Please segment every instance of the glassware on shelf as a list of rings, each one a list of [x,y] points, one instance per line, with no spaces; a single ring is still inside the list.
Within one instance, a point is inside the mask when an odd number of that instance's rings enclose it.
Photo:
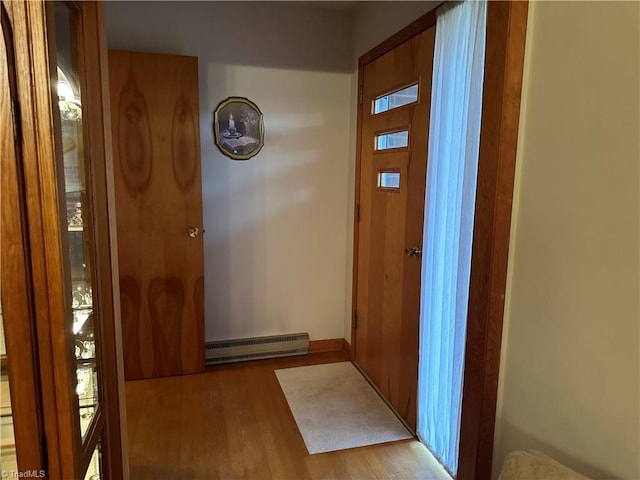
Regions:
[[[93,313],[93,303],[91,287],[82,282],[77,283],[72,293],[72,301],[73,321],[72,330],[74,335],[82,337],[81,339],[89,337],[93,340],[93,331],[91,330],[93,322],[88,323],[88,328],[85,328]],[[79,346],[76,342],[76,348]],[[84,356],[80,358],[89,358]]]
[[[82,202],[75,202],[75,208],[71,210],[67,209],[67,222],[69,230],[78,229],[83,229]]]

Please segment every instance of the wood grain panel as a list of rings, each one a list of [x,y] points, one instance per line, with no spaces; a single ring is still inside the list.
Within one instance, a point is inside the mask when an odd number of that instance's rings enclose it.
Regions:
[[[121,316],[130,320],[122,324],[123,346],[124,351],[138,351],[140,348],[140,335],[139,326],[142,303],[141,295],[136,280],[130,276],[125,276],[120,281],[120,294]],[[139,356],[132,356],[130,360],[125,366],[125,374],[127,378],[142,378],[144,374]]]
[[[405,249],[416,246],[421,248],[424,207],[432,69],[435,28],[431,28],[399,45],[363,67],[363,98],[361,132],[359,201],[360,211],[357,275],[358,280],[356,301],[358,325],[356,332],[355,360],[396,410],[415,431],[416,424],[416,406],[421,259],[405,257]],[[375,115],[370,114],[372,101],[379,95],[392,91],[400,85],[419,83],[419,103]],[[409,148],[383,152],[373,151],[375,133],[399,128],[409,128]],[[392,169],[400,172],[400,188],[396,191],[377,188],[378,174],[381,169]]]
[[[120,279],[123,298],[123,333],[125,344],[138,344],[138,348],[124,350],[126,379],[144,378],[200,372],[204,370],[204,284],[202,234],[194,238],[188,235],[189,227],[196,227],[202,233],[202,207],[198,107],[197,58],[180,56],[110,51],[109,56],[112,111],[119,113],[112,117]],[[125,306],[136,288],[142,302],[138,309]],[[126,338],[130,333],[135,339]]]
[[[204,323],[204,276],[196,279],[192,299],[192,306],[196,322],[190,322],[186,321],[182,323],[182,360],[185,370],[191,372],[196,372],[200,371],[200,363],[205,356],[203,336],[201,329]]]
[[[194,114],[193,109],[188,99],[181,95],[176,101],[173,114],[172,123],[172,159],[173,171],[176,183],[182,191],[187,191],[192,186],[198,170],[199,159],[199,150],[195,150],[197,146],[193,140],[196,136],[196,124],[197,120]]]
[[[117,115],[118,123],[117,136],[119,140],[118,145],[118,156],[122,173],[122,179],[132,197],[143,194],[148,188],[152,173],[152,148],[149,115],[144,95],[138,87],[132,70],[129,76],[117,102]]]
[[[152,336],[155,349],[153,376],[161,376],[166,371],[178,371],[181,366],[181,352],[182,346],[181,335],[184,307],[184,292],[181,279],[173,277],[165,280],[161,278],[155,278],[150,281],[148,292],[149,314],[152,319],[163,318],[162,322],[153,322]]]

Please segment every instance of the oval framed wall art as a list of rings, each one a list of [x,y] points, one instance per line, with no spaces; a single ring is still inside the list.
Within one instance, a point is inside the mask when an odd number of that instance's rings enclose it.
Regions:
[[[213,126],[215,143],[224,155],[235,160],[247,160],[258,154],[264,145],[264,135],[263,114],[255,103],[244,97],[229,97],[218,105],[214,113],[214,122]]]

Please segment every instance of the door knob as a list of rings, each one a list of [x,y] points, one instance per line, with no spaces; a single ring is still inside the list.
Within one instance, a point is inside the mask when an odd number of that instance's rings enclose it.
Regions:
[[[419,247],[413,247],[409,248],[408,246],[405,250],[405,253],[406,257],[421,257],[422,251]]]
[[[188,230],[188,235],[192,238],[194,238],[198,236],[200,232],[198,227],[189,227]]]

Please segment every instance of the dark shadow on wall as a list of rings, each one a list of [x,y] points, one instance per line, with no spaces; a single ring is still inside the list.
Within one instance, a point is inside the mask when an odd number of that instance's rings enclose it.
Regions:
[[[105,9],[109,49],[115,49],[198,56],[211,63],[328,72],[351,72],[351,16],[348,10],[314,7],[287,2],[225,2],[157,1],[143,2],[115,1],[106,3]]]

